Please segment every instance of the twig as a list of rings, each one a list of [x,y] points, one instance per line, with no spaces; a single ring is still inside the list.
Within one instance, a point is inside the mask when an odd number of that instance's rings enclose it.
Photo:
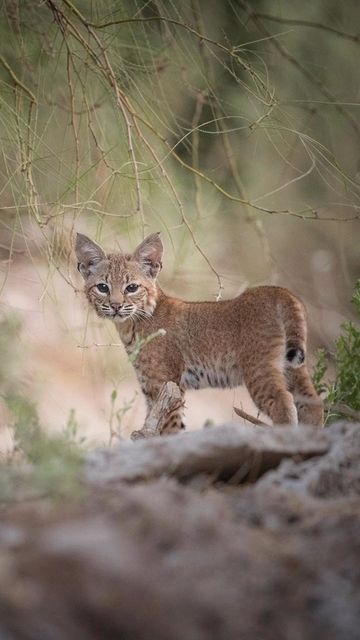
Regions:
[[[339,414],[357,421],[360,422],[360,411],[357,411],[353,409],[344,403],[338,403],[331,406],[331,413],[334,413]]]
[[[359,35],[353,35],[330,26],[317,22],[295,19],[284,18],[258,12],[254,12],[256,17],[264,20],[269,21],[290,25],[311,28],[316,28],[349,40],[357,44],[360,44],[360,39]]]
[[[133,363],[135,362],[138,356],[141,351],[147,344],[153,340],[158,337],[164,337],[166,334],[166,329],[161,328],[156,331],[150,334],[144,338],[136,340],[135,345],[131,350],[129,357],[130,362]]]
[[[86,20],[82,13],[74,6],[70,0],[62,0],[66,5],[78,18],[87,28],[100,29],[104,29],[111,26],[119,26],[122,24],[140,23],[161,22],[174,25],[184,29],[196,37],[202,42],[205,42],[214,46],[226,53],[231,57],[235,59],[242,68],[249,73],[253,80],[261,85],[265,93],[269,93],[268,89],[263,81],[254,70],[249,63],[241,59],[234,47],[230,48],[217,41],[210,38],[204,34],[199,32],[189,25],[178,20],[164,16],[152,16],[144,18],[128,18],[111,21],[105,23],[99,24]]]
[[[86,27],[89,33],[95,41],[100,50],[104,63],[99,65],[99,60],[81,34],[66,16],[53,4],[52,0],[48,0],[51,9],[61,16],[72,30],[74,36],[87,50],[106,76],[115,93],[116,101],[124,119],[127,134],[128,150],[132,164],[135,178],[137,203],[135,212],[140,214],[143,230],[145,226],[145,222],[142,203],[141,191],[137,161],[133,144],[132,129],[134,125],[132,121],[134,116],[129,108],[123,92],[119,86],[116,77],[105,48],[94,29],[92,24],[86,20],[74,5],[68,0],[63,0],[64,4],[80,19],[82,24]]]
[[[53,0],[45,0],[54,13],[58,22],[63,20],[72,36],[82,45],[116,93],[118,103],[126,120],[129,145],[129,150],[132,160],[136,185],[138,202],[139,206],[140,187],[137,163],[133,151],[131,139],[131,128],[135,127],[136,131],[139,136],[141,143],[145,144],[170,187],[180,209],[183,221],[190,233],[195,246],[202,255],[218,279],[219,289],[218,298],[221,298],[222,283],[221,278],[212,265],[206,255],[199,246],[195,238],[189,222],[185,215],[174,186],[164,168],[164,162],[166,158],[159,158],[138,125],[141,123],[149,129],[167,149],[168,153],[184,168],[211,185],[228,199],[254,209],[262,213],[293,216],[303,220],[320,220],[316,212],[310,206],[301,211],[294,211],[287,209],[279,210],[260,206],[247,199],[230,193],[207,175],[185,161],[176,153],[175,149],[160,132],[141,115],[134,110],[128,98],[118,84],[116,77],[108,59],[105,49],[95,31],[100,26],[87,20],[73,4],[70,0],[63,0],[64,3],[81,22],[95,41],[101,52],[102,60],[90,45],[73,22],[54,4]],[[239,64],[243,64],[240,58],[234,54],[234,50],[221,45],[220,48],[233,57],[237,57]],[[119,24],[129,22],[146,22],[148,19],[130,19],[117,22]],[[163,17],[158,17],[155,19],[177,24],[177,21],[168,20]],[[320,219],[338,221],[336,217],[324,217]],[[274,98],[270,92],[269,104],[274,104]],[[356,220],[359,216],[354,216],[343,221]],[[178,22],[178,26],[188,27],[184,23]],[[199,37],[204,34],[193,33]],[[190,32],[196,32],[191,27]],[[212,44],[219,44],[214,41]],[[106,26],[101,24],[101,28]]]
[[[294,66],[309,82],[318,88],[319,92],[329,100],[343,117],[346,118],[351,125],[358,136],[360,135],[360,129],[358,124],[354,117],[345,109],[339,104],[337,104],[334,96],[322,83],[318,78],[293,56],[275,39],[269,41],[271,46],[277,49],[281,56]],[[271,34],[263,24],[259,16],[252,8],[251,4],[246,0],[237,0],[238,4],[247,12],[250,18],[254,23],[260,32],[267,37],[271,35]]]
[[[9,65],[3,57],[4,56],[0,55],[0,62],[6,70],[7,70],[13,81],[16,86],[22,89],[22,90],[34,104],[38,104],[35,96],[29,88],[21,82]]]
[[[208,257],[199,244],[196,238],[191,225],[186,215],[180,198],[175,187],[168,174],[162,162],[158,157],[156,153],[143,134],[138,124],[134,119],[135,126],[140,138],[147,148],[157,164],[160,167],[162,174],[171,190],[174,196],[180,212],[182,221],[189,233],[195,247],[206,262],[211,270],[217,278],[218,286],[218,293],[216,299],[217,302],[221,299],[222,291],[224,287],[221,275],[217,271]],[[201,173],[194,171],[197,173]]]
[[[238,407],[233,407],[234,410],[236,414],[244,419],[249,422],[255,425],[260,426],[271,427],[268,424],[252,416],[241,409],[237,408]]]
[[[75,117],[75,93],[72,81],[71,72],[71,66],[75,67],[74,65],[69,47],[66,41],[67,53],[67,62],[66,66],[67,70],[67,76],[71,108],[70,113],[70,123],[73,133],[75,144],[75,199],[78,200],[79,185],[80,163],[79,140],[78,134],[78,130],[76,126]]]
[[[77,348],[84,349],[89,349],[93,347],[124,347],[123,343],[92,343],[94,344],[86,345],[77,345]]]

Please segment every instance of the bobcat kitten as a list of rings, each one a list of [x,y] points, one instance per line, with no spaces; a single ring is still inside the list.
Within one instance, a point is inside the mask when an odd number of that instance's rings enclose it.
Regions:
[[[139,352],[134,365],[149,411],[164,383],[172,381],[179,385],[182,395],[186,389],[198,389],[206,387],[234,387],[244,382],[256,406],[271,418],[274,424],[297,424],[298,420],[302,423],[321,426],[323,422],[323,405],[314,388],[306,364],[306,318],[303,304],[287,289],[274,286],[261,286],[249,289],[234,299],[215,302],[188,302],[166,295],[156,282],[162,263],[163,248],[159,233],[150,235],[130,254],[107,254],[94,242],[82,234],[77,234],[76,249],[79,270],[85,281],[84,289],[89,302],[99,316],[113,320],[128,354],[145,338],[160,329],[165,329],[166,333],[149,341]],[[184,427],[180,408],[169,416],[162,433],[174,433]]]

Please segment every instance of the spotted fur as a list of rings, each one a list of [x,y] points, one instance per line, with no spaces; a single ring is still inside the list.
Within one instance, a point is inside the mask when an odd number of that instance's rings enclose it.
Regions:
[[[85,236],[78,233],[76,247],[79,269],[85,279],[85,292],[89,302],[99,316],[113,320],[128,353],[132,353],[140,341],[161,329],[165,329],[165,335],[153,338],[140,349],[134,365],[149,411],[163,384],[169,381],[175,381],[182,391],[210,387],[234,387],[244,382],[255,404],[277,424],[295,424],[299,421],[319,426],[323,423],[323,405],[314,388],[306,364],[306,319],[303,304],[288,290],[280,287],[266,286],[249,289],[235,299],[216,302],[187,302],[166,295],[157,284],[157,276],[161,268],[163,249],[159,234],[150,234],[132,254],[106,254],[98,245]],[[173,433],[183,428],[182,415],[180,409],[170,416],[162,433]]]

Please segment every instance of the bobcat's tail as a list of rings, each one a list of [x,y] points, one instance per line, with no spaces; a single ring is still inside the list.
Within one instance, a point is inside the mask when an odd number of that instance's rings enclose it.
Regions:
[[[286,359],[290,366],[295,367],[300,366],[304,363],[305,359],[305,351],[302,346],[296,346],[294,343],[290,341],[286,343]]]
[[[287,365],[291,367],[299,367],[305,362],[306,352],[307,327],[305,309],[302,303],[291,293],[283,303],[282,308],[282,316],[285,332],[286,339],[285,356]]]

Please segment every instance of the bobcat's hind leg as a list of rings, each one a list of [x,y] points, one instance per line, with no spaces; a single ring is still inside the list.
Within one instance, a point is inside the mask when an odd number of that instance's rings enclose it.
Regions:
[[[270,417],[274,425],[296,425],[298,421],[296,408],[291,393],[288,391],[285,377],[282,371],[274,364],[267,364],[260,366],[254,366],[244,373],[244,380],[251,397],[258,408],[263,412]]]
[[[324,420],[324,410],[323,401],[318,395],[315,389],[306,365],[305,364],[297,368],[289,368],[285,371],[288,383],[288,389],[293,395],[295,404],[297,408],[299,422],[306,425],[310,425],[322,427]]]

